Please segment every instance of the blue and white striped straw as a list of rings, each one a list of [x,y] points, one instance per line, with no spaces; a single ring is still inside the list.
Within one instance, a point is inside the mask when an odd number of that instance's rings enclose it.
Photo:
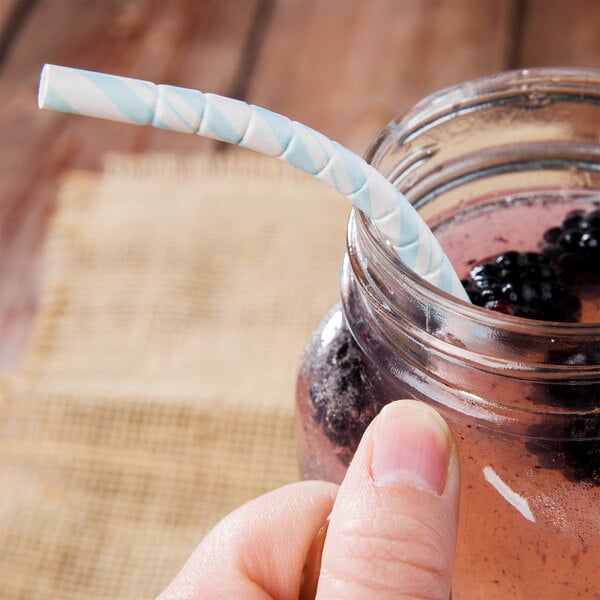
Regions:
[[[406,198],[378,171],[357,155],[309,127],[266,109],[222,96],[169,85],[158,85],[145,81],[47,64],[42,69],[38,99],[39,107],[77,114],[195,134],[242,146],[279,159],[313,176],[344,195],[369,218],[396,250],[400,259],[411,269],[438,288],[464,300],[469,300],[460,280],[433,234]]]

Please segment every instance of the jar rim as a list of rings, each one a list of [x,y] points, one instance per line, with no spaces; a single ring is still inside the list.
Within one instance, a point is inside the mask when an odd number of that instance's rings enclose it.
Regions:
[[[537,68],[509,70],[487,75],[448,86],[421,99],[409,109],[388,123],[368,146],[364,154],[365,161],[371,163],[384,140],[401,134],[404,139],[409,139],[416,122],[421,124],[425,121],[438,121],[445,113],[455,113],[471,108],[474,101],[480,105],[493,100],[498,100],[499,94],[506,100],[512,97],[524,97],[534,85],[537,93],[529,97],[533,108],[545,101],[546,94],[557,93],[568,95],[589,97],[595,102],[600,103],[600,69],[580,67],[535,67]]]

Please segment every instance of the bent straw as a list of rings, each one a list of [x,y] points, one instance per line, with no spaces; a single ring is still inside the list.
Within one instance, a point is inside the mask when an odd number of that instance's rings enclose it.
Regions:
[[[400,259],[411,269],[438,288],[464,300],[469,301],[460,280],[433,234],[410,203],[383,175],[361,158],[341,145],[309,127],[263,108],[222,96],[169,85],[156,85],[151,82],[47,64],[42,69],[38,99],[38,107],[194,134],[242,146],[281,160],[316,178],[349,198],[353,204],[367,216],[395,249]]]

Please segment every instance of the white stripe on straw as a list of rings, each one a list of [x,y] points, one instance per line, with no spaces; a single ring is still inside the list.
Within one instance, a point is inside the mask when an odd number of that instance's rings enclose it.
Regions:
[[[265,109],[226,97],[168,85],[158,85],[145,81],[47,64],[42,69],[38,99],[39,107],[78,114],[196,134],[245,147],[282,160],[314,177],[348,197],[356,207],[366,214],[397,251],[399,257],[407,266],[435,286],[459,298],[469,301],[460,280],[434,236],[411,204],[383,175],[361,158],[336,142],[302,124]]]

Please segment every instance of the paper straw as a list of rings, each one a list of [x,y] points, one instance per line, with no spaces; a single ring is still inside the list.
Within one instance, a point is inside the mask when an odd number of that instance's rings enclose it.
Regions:
[[[460,280],[433,234],[410,203],[383,175],[361,158],[335,141],[308,127],[269,110],[227,97],[169,85],[159,85],[146,81],[47,64],[42,69],[38,99],[39,107],[77,114],[195,134],[242,146],[281,160],[318,179],[347,197],[367,216],[395,249],[400,259],[411,269],[435,286],[464,300],[469,301]]]

